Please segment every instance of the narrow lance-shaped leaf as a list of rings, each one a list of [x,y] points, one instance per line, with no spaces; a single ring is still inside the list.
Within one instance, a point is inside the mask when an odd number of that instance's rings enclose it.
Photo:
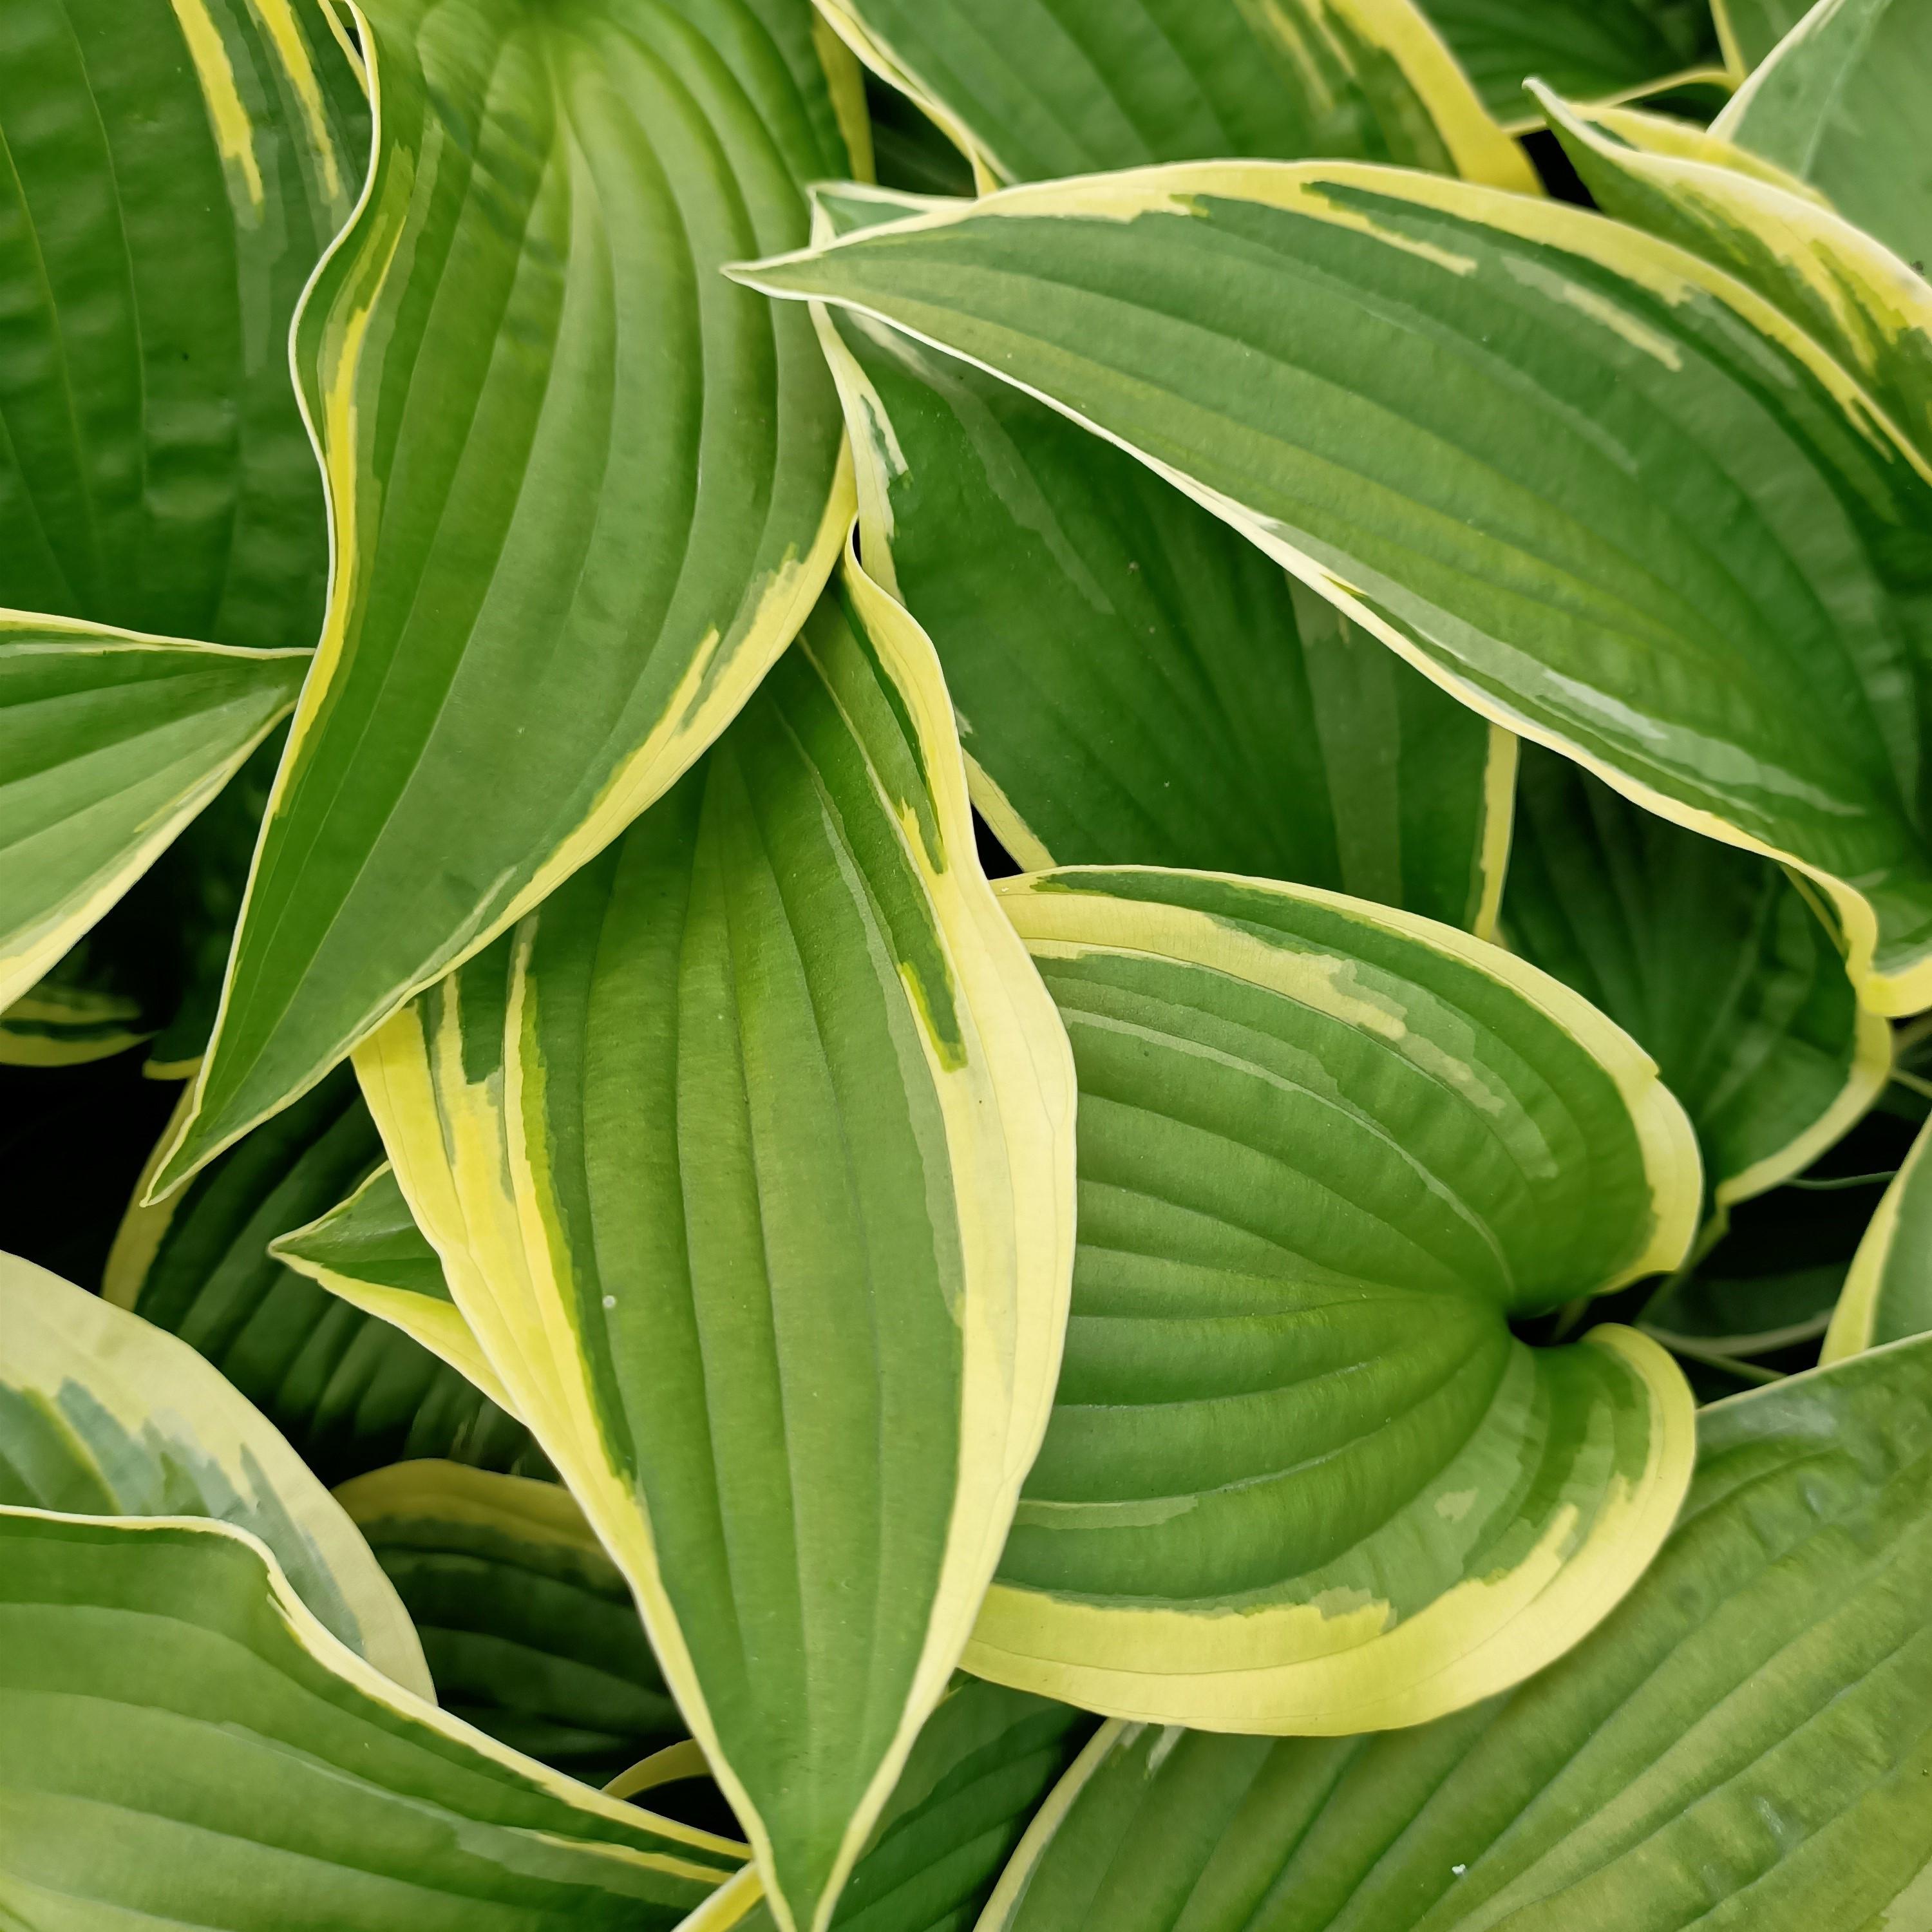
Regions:
[[[1754,73],[1712,126],[1713,134],[1782,167],[1822,192],[1834,207],[1924,274],[1932,258],[1932,154],[1925,140],[1922,106],[1932,80],[1932,16],[1917,0],[1820,0]]]
[[[870,68],[910,96],[971,155],[983,186],[1214,156],[1344,154],[1430,168],[1534,193],[1538,184],[1526,158],[1490,118],[1445,47],[1410,0],[1280,0],[1266,7],[1186,0],[820,0],[822,10]]]
[[[124,1219],[105,1273],[106,1298],[187,1341],[271,1418],[326,1480],[338,1482],[406,1456],[445,1456],[504,1468],[540,1461],[525,1431],[460,1372],[384,1318],[391,1311],[352,1307],[270,1252],[277,1237],[337,1202],[380,1160],[381,1143],[348,1069],[341,1070],[212,1163],[188,1186],[156,1206],[134,1205]]]
[[[526,1755],[596,1784],[686,1735],[624,1582],[568,1493],[560,1486],[431,1460],[400,1463],[356,1478],[335,1493],[400,1594],[419,1634],[442,1707]]]
[[[1932,1331],[1932,1163],[1925,1158],[1932,1130],[1923,1130],[1884,1195],[1856,1252],[1825,1341],[1821,1359],[1833,1364],[1872,1347]]]
[[[484,1351],[636,1592],[668,1682],[754,1846],[781,1924],[821,1928],[963,1646],[1049,1408],[1066,1306],[1072,1215],[1072,1069],[1050,1000],[978,868],[961,763],[937,659],[905,614],[850,563],[791,650],[699,768],[518,930],[513,954],[488,953],[374,1036],[357,1062],[400,1181]]]
[[[1896,1929],[1920,1924],[1932,1852],[1932,1414],[1923,1399],[1932,1342],[1913,1342],[1726,1401],[1700,1414],[1698,1470],[1681,1520],[1654,1565],[1614,1616],[1568,1656],[1508,1696],[1419,1729],[1348,1739],[1271,1742],[1112,1724],[1101,1732],[1044,1808],[980,1926],[986,1932],[1677,1932],[1688,1926]]]
[[[376,158],[362,204],[306,297],[295,345],[328,480],[335,548],[320,652],[278,779],[196,1107],[154,1184],[163,1190],[308,1085],[399,1005],[532,906],[676,778],[740,706],[812,605],[850,514],[836,399],[804,316],[774,314],[715,272],[731,256],[803,238],[803,181],[848,170],[807,0],[372,0],[358,12],[372,58]]]
[[[422,1651],[400,1600],[342,1510],[268,1422],[196,1353],[164,1332],[16,1257],[0,1255],[0,1505],[91,1516],[212,1517],[250,1533],[272,1550],[294,1588],[332,1634],[398,1682],[429,1694]]]
[[[935,640],[960,722],[976,803],[1006,848],[1024,864],[1146,862],[1286,878],[1336,888],[1480,928],[1493,923],[1509,839],[1516,741],[1432,686],[1220,520],[1143,466],[1020,391],[861,316],[834,310],[821,329],[852,431],[866,556]],[[918,212],[929,204],[854,187],[820,191],[817,205],[834,232]]]
[[[1132,449],[1487,717],[1576,758],[1650,810],[1797,865],[1829,896],[1862,996],[1887,1012],[1932,1004],[1932,852],[1922,835],[1925,688],[1932,638],[1932,472],[1841,364],[1748,287],[1685,253],[1583,210],[1396,170],[1248,163],[1163,168],[1072,184],[1020,188],[738,272],[775,293],[829,301],[873,314],[1037,394]]]
[[[1510,1323],[1677,1263],[1694,1232],[1701,1186],[1690,1126],[1638,1046],[1567,988],[1506,953],[1430,921],[1304,888],[1124,868],[1035,875],[1000,888],[1071,1034],[1080,1084],[1079,1233],[1070,1331],[1053,1418],[965,1662],[976,1673],[1111,1714],[1232,1730],[1331,1735],[1424,1721],[1519,1681],[1576,1642],[1641,1575],[1666,1532],[1690,1474],[1690,1394],[1664,1351],[1628,1328],[1598,1327],[1579,1346],[1532,1349]]]
[[[386,1681],[332,1639],[250,1539],[225,1526],[61,1518],[0,1508],[0,1774],[7,1790],[7,1829],[0,1832],[0,1915],[19,1924],[219,1926],[233,1932],[669,1932],[738,1867],[742,1848],[608,1798],[514,1753]]]
[[[1720,1212],[1798,1173],[1844,1135],[1882,1091],[1892,1066],[1891,1027],[1857,1004],[1835,947],[1808,902],[1776,865],[1644,813],[1566,760],[1534,746],[1524,754],[1503,919],[1510,947],[1574,987],[1634,1036],[1658,1061],[1662,1077],[1696,1127],[1712,1202]]]

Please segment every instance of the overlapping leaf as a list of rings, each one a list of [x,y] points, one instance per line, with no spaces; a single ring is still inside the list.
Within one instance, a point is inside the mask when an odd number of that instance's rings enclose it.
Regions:
[[[1932,1166],[1924,1157],[1932,1132],[1923,1130],[1878,1206],[1856,1252],[1826,1336],[1822,1358],[1829,1364],[1870,1348],[1932,1331]]]
[[[874,70],[912,96],[972,157],[985,186],[1216,155],[1344,154],[1426,167],[1533,191],[1535,179],[1522,156],[1489,116],[1420,13],[1407,0],[1279,0],[1267,7],[1167,0],[820,0],[826,16]]]
[[[1614,1616],[1571,1654],[1512,1694],[1431,1725],[1380,1736],[1274,1743],[1113,1724],[1100,1733],[1048,1804],[980,1925],[1000,1932],[1677,1932],[1686,1925],[1899,1928],[1920,1922],[1932,1852],[1932,1416],[1922,1399],[1932,1343],[1915,1341],[1724,1402],[1699,1417],[1699,1467],[1682,1518],[1655,1565]]]
[[[334,1636],[399,1683],[428,1691],[422,1649],[399,1600],[340,1508],[270,1424],[205,1360],[171,1336],[24,1261],[7,1255],[0,1259],[0,1505],[92,1516],[210,1517],[250,1533],[272,1550],[295,1590]]]
[[[1048,1413],[1060,1344],[1072,1240],[1072,1070],[1050,1001],[978,870],[961,765],[936,659],[906,616],[852,566],[743,712],[692,774],[518,929],[374,1037],[357,1064],[406,1194],[483,1352],[637,1592],[667,1680],[756,1846],[781,1924],[820,1927],[958,1656]]]
[[[517,1755],[382,1678],[332,1638],[249,1538],[217,1526],[99,1521],[0,1509],[0,1780],[6,1788],[6,1828],[0,1832],[0,1914],[16,1924],[220,1926],[233,1932],[668,1932],[737,1867],[742,1848],[614,1801]]]
[[[1490,718],[1574,755],[1650,808],[1711,834],[1786,857],[1820,882],[1841,924],[1855,983],[1882,1011],[1932,1003],[1932,854],[1921,831],[1924,689],[1932,638],[1932,472],[1841,363],[1748,288],[1685,253],[1586,212],[1419,175],[1334,166],[1244,164],[1162,168],[1074,184],[1016,188],[742,272],[760,287],[863,310],[1025,388],[1136,450],[1356,619]]]
[[[1513,1337],[1510,1322],[1675,1264],[1691,1238],[1700,1184],[1690,1126],[1637,1046],[1558,982],[1449,928],[1311,890],[1138,868],[1038,874],[1000,889],[1071,1034],[1080,1082],[1079,1239],[1071,1322],[1054,1417],[966,1660],[976,1673],[1102,1711],[1223,1730],[1331,1734],[1421,1721],[1512,1684],[1576,1642],[1640,1575],[1666,1531],[1690,1473],[1690,1394],[1662,1350],[1624,1328],[1598,1328],[1579,1346],[1534,1350]]]
[[[1719,40],[1728,68],[1740,79],[1759,66],[1808,11],[1812,0],[1712,0],[1712,8]]]
[[[310,1084],[410,995],[518,917],[676,779],[734,712],[812,606],[848,515],[836,399],[803,316],[777,315],[714,272],[730,256],[803,238],[802,182],[851,169],[806,0],[373,0],[364,10],[376,98],[376,158],[363,203],[304,302],[296,347],[328,475],[335,546],[329,610],[315,674],[296,716],[238,932],[221,1019],[181,1141],[157,1178],[164,1189]]]

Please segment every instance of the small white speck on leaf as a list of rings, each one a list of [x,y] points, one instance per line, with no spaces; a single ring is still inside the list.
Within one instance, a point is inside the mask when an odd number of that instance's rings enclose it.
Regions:
[[[602,1306],[606,1310],[615,1309],[616,1304],[616,1298],[613,1294],[607,1294],[602,1298]]]

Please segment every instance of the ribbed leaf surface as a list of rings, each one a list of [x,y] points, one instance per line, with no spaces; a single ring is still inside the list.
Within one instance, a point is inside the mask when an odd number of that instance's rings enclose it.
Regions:
[[[1932,1164],[1925,1158],[1932,1133],[1923,1130],[1885,1194],[1856,1251],[1826,1338],[1822,1359],[1832,1363],[1874,1346],[1932,1331]]]

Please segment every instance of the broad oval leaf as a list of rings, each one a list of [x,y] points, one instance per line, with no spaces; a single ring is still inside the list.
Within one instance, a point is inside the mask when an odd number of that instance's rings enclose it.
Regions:
[[[591,1783],[603,1784],[629,1765],[686,1735],[623,1581],[568,1493],[557,1485],[436,1460],[405,1462],[356,1478],[335,1492],[398,1592],[422,1639],[441,1707],[516,1750]]]
[[[1582,210],[1394,170],[1252,164],[1203,164],[1010,190],[739,272],[771,292],[861,308],[1030,390],[1138,453],[1486,716],[1576,758],[1650,810],[1797,865],[1829,895],[1862,998],[1886,1012],[1932,1004],[1932,851],[1922,833],[1921,683],[1932,648],[1932,473],[1841,364],[1746,286],[1684,252]]]
[[[1148,469],[1018,390],[860,316],[833,311],[821,329],[845,404],[859,475],[861,530],[868,565],[933,637],[959,719],[976,803],[1004,848],[1024,866],[1139,862],[1280,878],[1334,887],[1481,929],[1493,924],[1508,850],[1516,741],[1441,692],[1225,524]],[[920,211],[919,202],[855,188],[821,192],[818,204],[836,232]]]
[[[381,1142],[346,1068],[228,1151],[182,1190],[155,1206],[134,1205],[123,1222],[106,1271],[106,1298],[185,1340],[272,1420],[326,1481],[338,1482],[406,1456],[446,1456],[504,1468],[540,1461],[524,1431],[462,1375],[380,1316],[347,1304],[269,1252],[276,1238],[336,1202],[381,1160]]]
[[[1892,1066],[1892,1030],[1886,1021],[1858,1007],[1834,946],[1805,898],[1776,865],[1645,813],[1569,762],[1532,746],[1523,754],[1504,912],[1505,939],[1511,949],[1580,992],[1645,1047],[1696,1128],[1712,1201],[1720,1212],[1800,1172],[1847,1131],[1883,1090]]]
[[[1822,1360],[1833,1364],[1873,1347],[1932,1331],[1932,1163],[1925,1158],[1932,1130],[1924,1130],[1881,1199],[1857,1248],[1825,1340]]]
[[[1932,1690],[1932,1412],[1924,1400],[1932,1342],[1913,1342],[1729,1400],[1700,1414],[1698,1469],[1681,1520],[1654,1566],[1614,1616],[1568,1656],[1508,1696],[1424,1727],[1379,1736],[1274,1743],[1112,1724],[1100,1733],[1047,1805],[980,1925],[987,1932],[1674,1932],[1688,1926],[1894,1929],[1921,1924],[1932,1852],[1932,1747],[1924,1716]]]
[[[796,644],[697,770],[518,929],[513,954],[488,953],[359,1049],[357,1060],[402,1186],[484,1351],[637,1592],[668,1681],[758,1855],[782,1924],[820,1928],[960,1654],[1051,1405],[1072,1246],[1072,1068],[1052,1004],[980,872],[951,712],[931,644],[850,562]]]
[[[1344,154],[1430,168],[1534,192],[1536,179],[1526,158],[1484,111],[1447,50],[1409,0],[1274,0],[1264,8],[1228,0],[820,0],[821,10],[872,69],[912,97],[971,157],[984,186],[1211,156]]]
[[[1071,1034],[1080,1084],[1079,1228],[1072,1315],[1054,1416],[965,1660],[976,1673],[1112,1714],[1234,1730],[1330,1735],[1423,1721],[1514,1683],[1576,1642],[1628,1589],[1661,1543],[1690,1475],[1691,1398],[1663,1350],[1626,1328],[1598,1328],[1578,1346],[1533,1349],[1512,1336],[1510,1320],[1611,1288],[1679,1261],[1694,1232],[1700,1186],[1690,1126],[1637,1046],[1557,981],[1451,928],[1312,890],[1144,868],[1036,874],[1000,889]]]
[[[1924,139],[1922,105],[1932,79],[1932,17],[1918,0],[1820,0],[1754,73],[1712,125],[1713,133],[1782,167],[1820,190],[1850,220],[1870,232],[1923,274],[1932,258],[1932,154]]]
[[[803,182],[850,170],[805,0],[371,0],[362,10],[376,105],[376,160],[362,203],[306,297],[295,344],[327,472],[335,546],[329,606],[316,667],[278,778],[195,1109],[154,1183],[162,1191],[314,1082],[398,1006],[538,902],[678,777],[740,706],[812,606],[850,514],[837,400],[804,316],[776,314],[715,273],[732,256],[804,238]]]
[[[170,1335],[19,1258],[0,1255],[0,1504],[90,1516],[211,1517],[250,1532],[272,1550],[295,1590],[335,1637],[398,1682],[429,1694],[422,1648],[400,1600],[340,1507],[270,1424],[200,1356]]]
[[[214,796],[296,701],[309,662],[305,651],[250,651],[135,635],[56,619],[0,614],[0,1009],[19,999],[126,891]]]
[[[0,1772],[7,1789],[7,1828],[0,1833],[0,1912],[20,1924],[218,1926],[238,1932],[668,1932],[737,1868],[742,1848],[616,1802],[515,1754],[380,1677],[317,1624],[253,1540],[220,1526],[64,1518],[0,1509]]]

